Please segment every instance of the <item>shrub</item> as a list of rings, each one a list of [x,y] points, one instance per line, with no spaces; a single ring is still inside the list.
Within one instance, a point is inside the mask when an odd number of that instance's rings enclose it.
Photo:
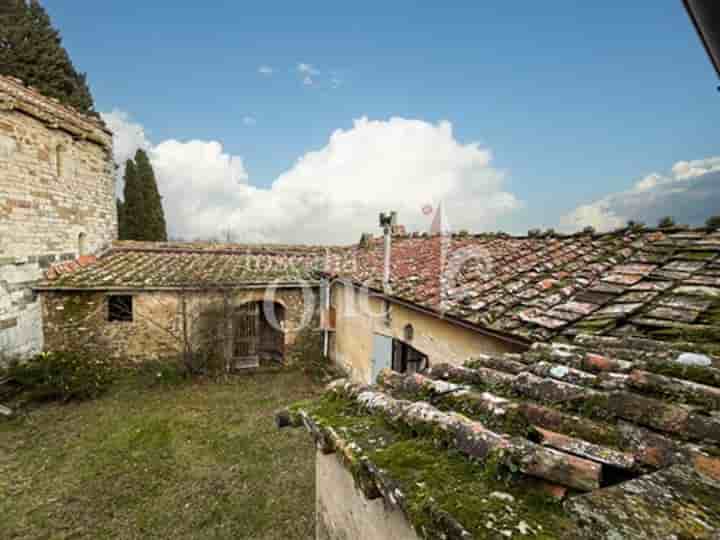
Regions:
[[[340,369],[336,366],[327,358],[323,354],[323,336],[322,332],[314,330],[308,326],[300,332],[296,338],[295,342],[286,355],[286,361],[289,366],[298,367],[312,379],[317,382],[326,382],[344,376]]]
[[[628,220],[626,228],[628,229],[632,232],[641,232],[645,228],[645,224],[643,222],[632,220]]]
[[[13,384],[23,399],[29,401],[50,401],[57,400],[64,401],[93,399],[105,392],[113,380],[113,369],[108,359],[81,352],[62,351],[64,352],[47,352],[41,353],[22,363],[11,366],[7,371],[6,376]]]
[[[174,386],[188,381],[188,372],[181,364],[168,360],[149,360],[137,366],[137,374],[141,382],[148,386]]]
[[[712,216],[707,219],[706,221],[706,225],[707,227],[712,229],[716,229],[720,228],[720,215],[715,215],[717,216]]]
[[[670,228],[675,226],[676,225],[674,219],[670,216],[665,216],[659,220],[658,225],[659,228]]]

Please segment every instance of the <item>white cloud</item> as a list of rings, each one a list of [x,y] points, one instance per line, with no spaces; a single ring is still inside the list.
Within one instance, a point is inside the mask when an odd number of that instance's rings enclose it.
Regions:
[[[497,218],[522,206],[514,195],[503,190],[503,173],[491,167],[491,152],[475,143],[465,144],[456,141],[449,122],[433,124],[418,120],[391,118],[385,121],[362,118],[354,121],[352,127],[334,131],[325,146],[302,156],[267,189],[251,185],[241,157],[226,154],[218,141],[166,141],[154,146],[127,126],[116,124],[116,145],[124,147],[134,144],[146,145],[157,175],[172,236],[185,238],[214,237],[229,229],[237,241],[299,242],[308,243],[348,243],[357,241],[363,231],[375,231],[379,211],[397,210],[402,223],[412,229],[428,230],[432,216],[423,215],[422,207],[442,200],[449,217],[457,228],[475,229],[493,226]],[[133,126],[126,114],[120,117]],[[120,140],[130,135],[130,141]]]
[[[134,156],[137,149],[141,148],[147,150],[150,146],[144,127],[140,124],[132,121],[127,113],[118,110],[114,110],[109,113],[101,113],[103,119],[109,128],[114,134],[114,143],[113,147],[115,160],[119,165],[123,166],[126,161]]]
[[[263,65],[258,68],[258,73],[265,76],[270,76],[274,73],[274,69],[272,67],[265,65]]]
[[[305,63],[300,63],[297,65],[297,69],[300,73],[310,75],[319,75],[320,71],[316,69],[313,65]]]
[[[250,127],[257,125],[257,121],[254,117],[250,116],[243,116],[242,121],[243,125]]]
[[[307,86],[313,85],[315,81],[316,76],[320,75],[320,71],[316,69],[313,65],[305,63],[299,63],[297,66],[297,70],[301,77],[303,84]]]
[[[560,227],[569,233],[588,225],[595,227],[598,231],[604,231],[623,226],[629,220],[642,221],[654,226],[660,218],[667,215],[674,216],[677,222],[697,225],[702,223],[706,217],[716,212],[717,201],[720,197],[720,156],[690,161],[680,161],[674,164],[668,174],[652,173],[639,180],[626,191],[610,194],[591,203],[579,206],[561,218]]]

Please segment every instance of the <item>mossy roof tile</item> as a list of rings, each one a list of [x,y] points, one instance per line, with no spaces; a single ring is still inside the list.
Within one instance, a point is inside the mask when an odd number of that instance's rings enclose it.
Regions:
[[[325,452],[337,452],[365,494],[385,497],[389,504],[402,507],[422,538],[456,537],[453,532],[465,531],[463,538],[525,537],[504,519],[488,519],[498,511],[487,506],[493,492],[504,501],[508,516],[524,521],[532,532],[529,537],[562,539],[659,538],[712,539],[720,529],[720,366],[718,357],[697,352],[704,346],[691,343],[669,344],[645,338],[580,335],[572,343],[537,343],[525,353],[478,357],[461,366],[439,363],[420,373],[402,374],[385,370],[373,387],[340,380],[331,384],[321,400],[292,407],[290,415],[300,415]],[[536,485],[563,501],[541,504],[542,512],[532,511],[538,503]],[[440,463],[465,464],[459,469],[443,467],[443,478],[432,480]],[[461,470],[473,470],[471,487]],[[450,521],[435,519],[443,513]]]

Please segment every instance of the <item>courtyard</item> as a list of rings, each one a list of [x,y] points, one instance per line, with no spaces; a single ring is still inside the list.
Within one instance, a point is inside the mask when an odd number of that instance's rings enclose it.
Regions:
[[[17,418],[0,423],[0,513],[3,517],[2,536],[7,539],[148,538],[171,538],[306,539],[314,536],[314,446],[302,430],[278,431],[273,422],[273,412],[291,402],[316,396],[321,388],[298,371],[267,371],[215,380],[194,380],[163,384],[148,376],[133,376],[116,384],[107,395],[90,402],[42,405]]]

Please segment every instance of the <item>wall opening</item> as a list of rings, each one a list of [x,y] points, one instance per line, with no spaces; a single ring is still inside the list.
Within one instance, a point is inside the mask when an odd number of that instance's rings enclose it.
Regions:
[[[280,363],[283,361],[285,352],[284,331],[285,309],[280,303],[258,301],[244,304],[235,309],[232,321],[232,363],[235,368],[257,367],[261,360],[267,360]]]
[[[110,295],[108,298],[108,322],[133,322],[133,297],[130,295]]]
[[[429,367],[428,356],[414,348],[408,344],[393,338],[392,349],[392,369],[400,373],[415,373],[423,371]]]
[[[428,356],[402,341],[391,337],[379,334],[373,334],[373,340],[372,363],[370,384],[375,384],[378,376],[383,369],[389,369],[401,373],[416,373],[425,370],[429,367],[429,363]]]

